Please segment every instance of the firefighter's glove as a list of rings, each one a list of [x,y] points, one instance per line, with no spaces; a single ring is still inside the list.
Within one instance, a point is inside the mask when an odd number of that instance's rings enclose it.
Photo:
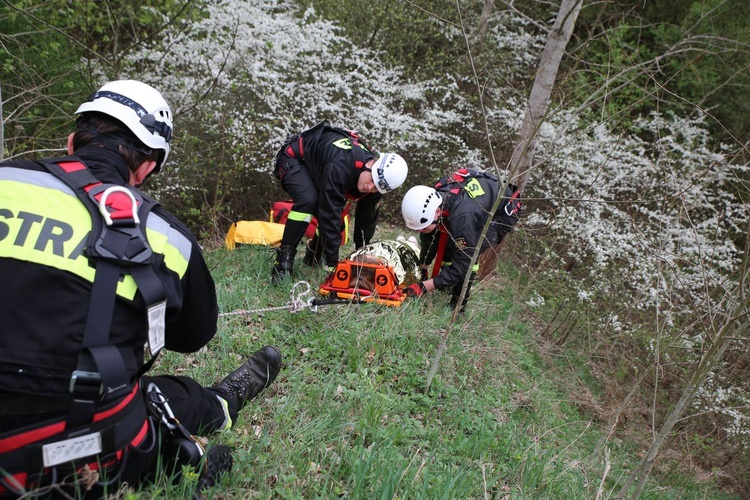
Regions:
[[[422,266],[421,269],[421,279],[423,280],[427,280],[428,278],[428,266]]]
[[[423,295],[427,291],[423,283],[421,281],[420,283],[416,283],[409,286],[405,288],[405,292],[407,296],[412,297],[419,297]]]

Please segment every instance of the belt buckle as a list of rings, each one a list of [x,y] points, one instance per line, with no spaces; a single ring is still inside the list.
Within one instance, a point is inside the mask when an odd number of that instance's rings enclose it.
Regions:
[[[98,394],[101,395],[104,393],[104,386],[102,382],[101,374],[99,372],[95,372],[80,370],[74,370],[71,377],[69,388],[70,393],[75,393],[77,386],[83,385],[92,388],[96,388],[98,385]]]

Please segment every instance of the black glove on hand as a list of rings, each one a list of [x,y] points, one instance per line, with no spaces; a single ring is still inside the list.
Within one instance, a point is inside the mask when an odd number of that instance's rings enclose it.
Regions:
[[[419,282],[411,285],[404,290],[407,296],[412,297],[419,297],[423,295],[427,291],[423,283]]]

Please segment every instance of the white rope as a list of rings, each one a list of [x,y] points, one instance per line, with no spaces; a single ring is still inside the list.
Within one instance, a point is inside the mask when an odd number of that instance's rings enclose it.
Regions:
[[[310,297],[306,302],[303,298],[309,295],[311,291],[310,283],[304,281],[300,281],[294,284],[290,292],[290,300],[286,305],[282,306],[269,307],[249,310],[237,310],[226,313],[220,313],[218,317],[224,317],[240,315],[246,315],[259,314],[265,312],[284,310],[288,310],[293,313],[299,312],[303,310],[307,307],[313,312],[317,312],[317,306],[313,305],[314,298]],[[304,290],[296,294],[297,286],[304,286]]]

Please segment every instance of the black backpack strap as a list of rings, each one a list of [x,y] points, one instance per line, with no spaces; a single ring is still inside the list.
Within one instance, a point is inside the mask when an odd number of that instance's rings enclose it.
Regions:
[[[152,266],[154,256],[146,238],[144,221],[156,203],[136,190],[125,186],[101,183],[78,158],[69,157],[60,160],[40,162],[54,175],[71,188],[87,208],[91,216],[92,226],[84,253],[95,265],[96,270],[81,350],[76,368],[71,377],[70,387],[71,401],[67,424],[68,428],[84,425],[90,422],[100,402],[106,398],[110,400],[125,394],[133,388],[121,350],[109,341],[109,337],[116,296],[116,291],[121,275],[128,272],[132,275],[149,311],[149,344],[154,358],[163,344],[152,342],[152,334],[163,338],[165,289]]]
[[[353,164],[355,168],[360,169],[364,167],[365,163],[365,158],[364,149],[370,150],[369,146],[362,140],[357,132],[353,130],[348,130],[331,126],[328,121],[322,121],[313,127],[296,135],[289,136],[286,141],[285,152],[289,157],[304,161],[305,147],[305,142],[309,141],[316,142],[325,130],[335,131],[349,138],[352,146],[351,150],[353,157]]]
[[[352,150],[351,148],[355,168],[360,169],[364,167],[365,163],[365,157],[363,148],[367,148],[360,138],[357,132],[353,130],[343,130],[349,136],[352,146]]]
[[[316,142],[325,130],[331,128],[329,122],[324,120],[317,124],[313,127],[297,134],[291,135],[285,140],[285,152],[289,157],[294,158],[300,161],[304,161],[305,151],[305,142]]]

